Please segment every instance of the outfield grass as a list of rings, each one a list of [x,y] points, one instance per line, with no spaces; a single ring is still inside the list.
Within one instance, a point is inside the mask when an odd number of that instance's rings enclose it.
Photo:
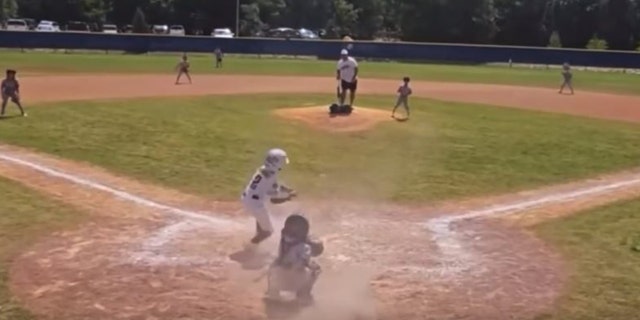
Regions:
[[[569,287],[563,298],[558,304],[557,311],[551,315],[541,316],[539,320],[545,319],[618,320],[640,319],[640,295],[640,199],[596,209],[560,220],[552,221],[537,228],[538,234],[557,246],[569,259],[573,273]]]
[[[0,194],[2,194],[2,205],[0,209],[0,320],[24,320],[33,318],[29,312],[19,306],[11,296],[8,286],[8,275],[9,265],[13,257],[42,236],[49,233],[53,230],[69,226],[78,223],[83,216],[67,208],[62,204],[45,199],[42,195],[27,189],[13,182],[0,178]]]
[[[299,106],[309,102],[319,103],[327,97],[320,95],[261,95],[248,97],[209,97],[146,99],[94,102],[59,103],[30,109],[32,117],[6,120],[0,123],[0,141],[32,148],[70,158],[90,162],[133,177],[212,197],[235,200],[256,165],[260,163],[267,148],[278,146],[289,150],[293,163],[284,173],[285,178],[307,196],[322,197],[359,197],[383,200],[412,201],[427,201],[506,192],[591,176],[596,173],[618,170],[635,166],[640,155],[640,126],[521,110],[414,99],[412,121],[404,123],[388,122],[369,132],[333,134],[311,129],[304,125],[275,118],[270,112],[277,107]],[[382,106],[392,101],[392,97],[361,97],[361,105]]]
[[[180,55],[165,55],[75,54],[3,51],[0,55],[0,68],[12,67],[24,72],[48,72],[71,73],[85,72],[96,73],[168,73],[173,72]],[[471,66],[401,63],[361,62],[361,77],[401,79],[406,74],[417,80],[482,83],[553,87],[558,87],[562,79],[558,70],[539,70],[516,68],[512,69],[495,66]],[[238,58],[230,57],[225,59],[225,66],[222,70],[213,68],[213,56],[199,54],[191,57],[194,73],[286,75],[334,76],[335,61],[280,59]],[[582,89],[633,94],[640,93],[640,76],[630,74],[575,71],[574,83],[578,90]]]

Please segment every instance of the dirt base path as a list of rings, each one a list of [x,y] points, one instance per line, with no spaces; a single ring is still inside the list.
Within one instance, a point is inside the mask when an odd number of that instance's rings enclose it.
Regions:
[[[173,75],[94,75],[60,76],[49,76],[27,77],[23,79],[23,94],[25,101],[29,103],[74,100],[86,100],[143,97],[228,94],[283,93],[327,93],[327,105],[334,101],[335,89],[335,80],[330,78],[312,77],[257,76],[195,75],[193,85],[174,85]],[[565,113],[575,115],[634,122],[640,122],[640,97],[578,91],[574,96],[558,94],[554,89],[497,85],[427,82],[414,81],[412,85],[415,96],[450,101],[473,103]],[[369,79],[360,79],[358,91],[362,94],[394,94],[398,82],[391,80]],[[395,101],[389,101],[390,106]]]

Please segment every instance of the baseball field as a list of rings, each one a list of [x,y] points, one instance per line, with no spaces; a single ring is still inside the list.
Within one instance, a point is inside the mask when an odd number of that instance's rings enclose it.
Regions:
[[[612,319],[639,319],[640,253],[640,76],[629,73],[575,71],[576,95],[559,95],[560,71],[490,66],[453,66],[360,61],[360,81],[355,113],[348,117],[328,118],[327,106],[335,101],[334,61],[230,57],[216,70],[211,56],[191,56],[193,84],[174,85],[177,55],[70,54],[2,51],[1,68],[16,68],[29,118],[22,118],[12,105],[0,123],[0,293],[0,319]],[[300,210],[311,218],[312,232],[325,240],[326,253],[318,260],[324,271],[315,289],[316,303],[306,309],[265,304],[261,299],[265,289],[264,270],[276,248],[276,236],[256,256],[239,254],[253,231],[253,218],[243,211],[237,197],[269,148],[285,148],[292,161],[281,175],[300,195],[294,202],[271,207],[278,230],[287,214]],[[411,121],[397,122],[390,117],[399,80],[408,75],[412,77]]]

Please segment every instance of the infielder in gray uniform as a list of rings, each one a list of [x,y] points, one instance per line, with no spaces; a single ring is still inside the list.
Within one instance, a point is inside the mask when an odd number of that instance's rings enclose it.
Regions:
[[[20,110],[23,117],[26,117],[27,115],[24,110],[20,101],[20,86],[18,81],[16,78],[16,71],[10,69],[6,71],[6,77],[1,83],[0,87],[2,102],[1,111],[0,116],[4,116],[6,106],[9,100],[16,104]]]
[[[563,66],[562,76],[563,78],[563,82],[560,88],[559,93],[562,94],[566,86],[569,88],[572,95],[574,94],[574,90],[572,86],[572,74],[571,72],[569,63],[564,63]]]
[[[403,84],[399,87],[397,91],[398,95],[398,98],[392,112],[392,118],[395,118],[395,113],[398,107],[401,105],[403,106],[406,112],[406,120],[408,120],[410,115],[410,111],[408,101],[409,96],[412,94],[412,90],[409,86],[410,78],[405,76],[403,79]]]

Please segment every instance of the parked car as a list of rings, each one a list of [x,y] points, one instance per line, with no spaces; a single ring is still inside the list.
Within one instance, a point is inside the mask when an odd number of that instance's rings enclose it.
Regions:
[[[77,21],[69,21],[66,27],[66,31],[79,32],[90,32],[91,30],[89,26],[90,25],[85,22]]]
[[[219,38],[232,38],[234,37],[234,33],[228,28],[216,28],[212,31],[211,35],[212,37]]]
[[[11,31],[27,31],[29,30],[27,22],[23,19],[8,19],[6,23],[6,30]]]
[[[299,33],[301,38],[306,39],[319,39],[319,38],[318,34],[311,30],[303,28],[299,29],[298,28],[298,33]]]
[[[116,25],[112,24],[104,24],[102,27],[102,32],[106,34],[116,34],[118,33],[118,29]]]
[[[157,34],[168,34],[169,32],[169,27],[166,25],[153,25],[152,29],[152,33]]]
[[[38,23],[37,22],[35,19],[26,18],[22,19],[27,23],[28,29],[29,30],[35,30],[37,26]]]
[[[279,28],[272,29],[267,32],[267,36],[273,38],[288,38],[286,39],[295,38],[302,38],[299,31],[291,28],[281,27]]]
[[[43,20],[42,19],[36,28],[36,31],[41,32],[60,32],[60,28],[58,23],[54,21]]]
[[[131,25],[127,25],[124,27],[122,32],[127,33],[132,33],[133,31],[133,26]]]
[[[181,25],[171,25],[169,29],[169,34],[171,35],[180,36],[184,36],[185,34],[185,30],[183,26]]]

